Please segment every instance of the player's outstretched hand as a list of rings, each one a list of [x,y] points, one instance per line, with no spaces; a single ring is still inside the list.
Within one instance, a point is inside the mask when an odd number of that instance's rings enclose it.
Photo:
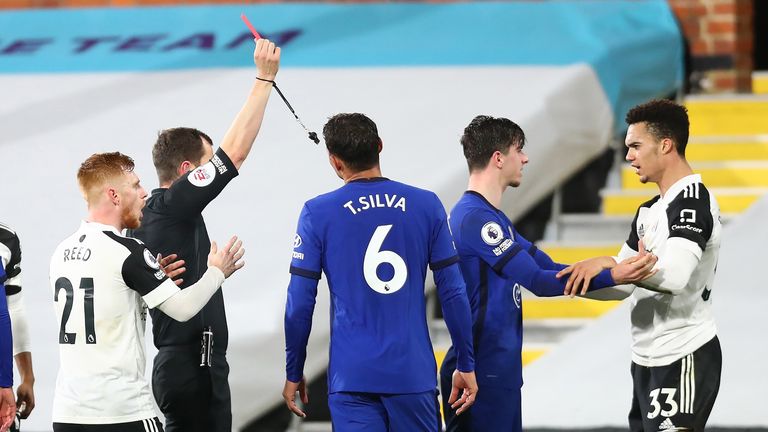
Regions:
[[[475,372],[462,372],[455,370],[452,377],[452,388],[448,403],[451,404],[451,408],[456,409],[456,415],[459,415],[465,411],[474,403],[478,389]],[[461,390],[461,397],[459,397],[459,393]]]
[[[220,269],[224,273],[225,278],[229,278],[233,273],[243,267],[246,264],[241,260],[244,254],[244,249],[242,246],[242,241],[237,238],[237,236],[233,236],[225,246],[219,251],[215,241],[211,241],[211,247],[208,259],[208,266],[214,266]]]
[[[614,280],[617,284],[621,284],[638,282],[654,275],[658,270],[653,268],[658,260],[657,256],[646,251],[642,239],[639,243],[639,253],[618,263],[615,267],[611,269],[611,273]]]
[[[254,62],[257,68],[257,77],[263,80],[274,80],[279,68],[281,49],[267,39],[256,39],[256,46],[254,50]]]
[[[305,418],[306,414],[297,406],[296,399],[296,393],[298,392],[303,405],[308,403],[308,396],[306,388],[306,378],[302,377],[301,381],[297,383],[287,380],[286,381],[284,386],[283,395],[286,405],[291,412],[300,417]]]
[[[16,410],[15,399],[12,388],[0,388],[0,432],[4,432],[8,430],[15,418]]]
[[[157,254],[157,259],[166,275],[172,280],[173,280],[178,287],[184,282],[183,278],[178,278],[178,276],[185,272],[186,268],[184,267],[185,261],[177,259],[179,255],[175,254],[171,254],[165,257],[161,254]]]
[[[564,295],[572,297],[576,295],[582,295],[586,294],[590,283],[593,278],[599,274],[602,270],[614,267],[616,264],[613,258],[605,256],[601,257],[592,258],[577,262],[558,272],[556,276],[558,279],[566,275],[570,275],[566,284],[564,291]]]

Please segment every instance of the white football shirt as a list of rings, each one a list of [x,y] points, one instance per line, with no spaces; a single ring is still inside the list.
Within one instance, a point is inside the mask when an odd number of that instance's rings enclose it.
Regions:
[[[180,290],[165,274],[151,252],[138,240],[124,237],[112,226],[84,221],[77,231],[59,244],[51,259],[50,276],[57,322],[59,326],[60,367],[57,379],[53,405],[53,421],[61,423],[90,424],[106,424],[138,421],[156,416],[148,383],[145,377],[145,334],[146,307],[154,308]]]

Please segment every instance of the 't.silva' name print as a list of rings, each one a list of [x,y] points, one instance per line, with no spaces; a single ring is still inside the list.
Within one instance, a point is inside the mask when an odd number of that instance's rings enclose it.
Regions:
[[[375,208],[392,208],[399,209],[404,213],[406,210],[406,201],[405,197],[400,197],[396,194],[389,195],[391,194],[379,194],[362,196],[358,197],[357,202],[350,200],[342,206],[346,208],[354,215],[355,215],[363,211]]]

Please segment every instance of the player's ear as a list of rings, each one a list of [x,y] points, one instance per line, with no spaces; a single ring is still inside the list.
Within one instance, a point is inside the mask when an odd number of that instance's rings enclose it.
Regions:
[[[675,152],[675,145],[673,141],[669,138],[663,138],[661,142],[661,146],[662,154],[666,154],[668,153]]]
[[[383,142],[379,137],[378,152],[378,153],[382,153],[381,152],[383,148]]]
[[[491,157],[491,163],[498,168],[500,168],[503,164],[503,155],[499,150],[495,151]]]
[[[119,205],[120,201],[119,195],[115,187],[111,186],[106,186],[105,189],[107,197],[114,206],[115,206]]]
[[[344,167],[343,162],[338,158],[332,154],[329,153],[329,162],[333,169],[339,174],[341,173]]]

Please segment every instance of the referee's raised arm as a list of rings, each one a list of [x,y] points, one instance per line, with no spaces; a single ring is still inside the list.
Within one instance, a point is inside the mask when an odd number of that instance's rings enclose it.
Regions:
[[[224,137],[220,147],[227,155],[238,170],[248,155],[261,126],[267,102],[272,89],[272,84],[278,71],[280,59],[280,48],[267,39],[258,39],[254,51],[254,62],[257,68],[257,76],[247,100],[234,120]]]

